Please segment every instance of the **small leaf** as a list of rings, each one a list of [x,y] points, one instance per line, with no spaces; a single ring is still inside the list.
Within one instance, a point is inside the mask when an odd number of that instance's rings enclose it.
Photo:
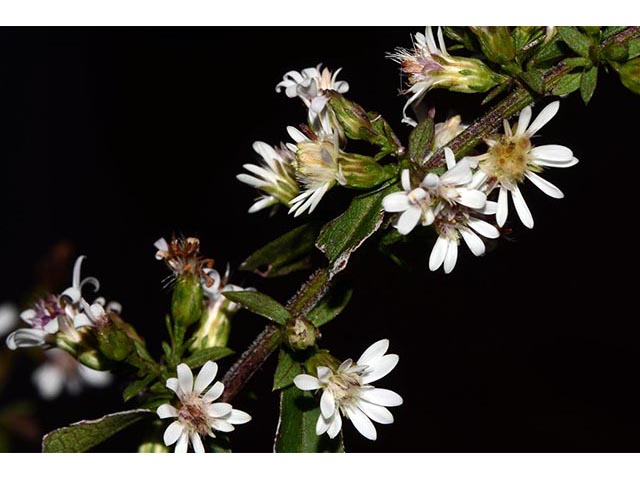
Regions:
[[[42,450],[46,453],[77,453],[84,452],[98,445],[120,431],[143,419],[155,416],[152,411],[144,409],[137,409],[110,414],[95,420],[84,420],[53,431],[45,435],[42,442]]]
[[[619,33],[623,31],[628,27],[625,26],[608,26],[610,27],[606,27],[604,31],[603,30],[602,39],[606,39]]]
[[[562,39],[574,52],[583,57],[588,58],[591,45],[590,39],[576,28],[567,26],[561,26],[557,27],[559,35]]]
[[[234,302],[242,304],[246,308],[255,313],[282,325],[285,325],[291,316],[284,306],[269,296],[259,292],[251,291],[222,291],[223,295]]]
[[[203,365],[208,361],[213,361],[221,359],[234,353],[233,350],[226,347],[221,347],[212,347],[201,350],[198,350],[185,360],[185,363],[192,369],[197,368]]]
[[[293,353],[286,349],[282,348],[279,353],[278,364],[274,375],[273,390],[279,390],[287,387],[292,384],[295,376],[304,373],[303,365],[295,359]]]
[[[434,121],[430,118],[426,118],[413,129],[409,136],[409,155],[412,162],[421,165],[427,154],[430,153],[433,147],[434,137]]]
[[[580,90],[581,96],[585,104],[588,104],[594,93],[596,87],[597,81],[598,69],[595,65],[589,69],[585,71],[582,75],[580,86]]]
[[[528,67],[543,67],[555,63],[560,59],[565,56],[565,52],[562,47],[563,46],[561,40],[556,39],[544,45],[539,49],[528,63]]]
[[[151,373],[140,379],[135,381],[128,385],[125,389],[123,393],[123,398],[124,402],[126,402],[138,395],[141,392],[158,376],[158,373]]]
[[[626,63],[619,68],[618,72],[620,75],[621,80],[624,86],[636,94],[640,94],[640,58],[636,58]]]
[[[631,59],[635,58],[639,56],[640,56],[640,38],[638,38],[631,40],[628,44],[628,58]]]
[[[506,91],[510,84],[510,82],[505,82],[500,84],[495,87],[490,91],[489,92],[482,101],[480,105],[484,105],[490,102],[503,92]]]
[[[544,93],[545,87],[544,75],[540,69],[535,69],[524,72],[520,75],[527,85],[532,88],[535,92],[540,93]]]
[[[300,390],[293,385],[281,391],[280,418],[277,429],[274,450],[279,453],[300,453],[304,452],[311,453],[317,452],[330,453],[345,452],[341,434],[332,440],[325,434],[318,436],[315,431],[317,420],[320,414],[319,401],[311,392]]]
[[[553,94],[559,96],[563,96],[571,93],[575,91],[580,88],[580,84],[582,73],[569,73],[561,78],[556,86],[553,90]]]
[[[592,66],[592,62],[589,59],[581,57],[572,57],[564,60],[564,64],[571,67],[588,67]]]
[[[324,226],[316,242],[316,246],[325,253],[330,262],[329,279],[346,267],[350,256],[360,245],[380,227],[383,218],[382,199],[387,195],[398,189],[397,183],[385,188],[354,198],[345,212]]]
[[[461,27],[443,27],[443,31],[444,35],[451,39],[463,45],[467,50],[472,51],[477,51],[477,46],[475,40],[475,38],[467,28]]]
[[[263,277],[273,277],[282,276],[304,268],[308,268],[310,262],[308,256],[314,249],[314,243],[320,229],[319,224],[306,224],[292,230],[269,243],[256,251],[241,264],[240,270],[253,272]]]
[[[319,327],[329,322],[339,315],[348,304],[352,296],[353,291],[352,289],[340,288],[339,286],[333,288],[316,306],[307,316],[307,318],[315,327]]]

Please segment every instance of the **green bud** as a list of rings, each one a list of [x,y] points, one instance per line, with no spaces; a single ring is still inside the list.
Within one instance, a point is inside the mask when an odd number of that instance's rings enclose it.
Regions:
[[[177,278],[173,292],[171,310],[173,319],[177,328],[181,328],[185,329],[200,320],[202,315],[203,303],[203,291],[201,286],[199,277],[196,275],[182,275]]]
[[[392,164],[388,165],[382,166],[370,157],[362,155],[341,152],[338,158],[338,165],[346,187],[358,189],[368,189],[373,187],[392,177],[396,174],[396,169]]]
[[[110,370],[113,366],[112,362],[103,355],[98,351],[94,349],[87,349],[77,353],[77,360],[84,365],[94,370],[105,371]]]
[[[437,86],[454,92],[467,93],[474,93],[485,92],[497,85],[506,82],[506,77],[494,72],[485,64],[480,60],[475,58],[455,57],[449,57],[446,63],[443,64],[444,69],[431,72]]]
[[[509,63],[515,58],[515,43],[508,28],[504,26],[492,27],[469,27],[478,39],[482,51],[489,60],[495,63],[502,65]]]
[[[376,143],[374,140],[378,135],[370,122],[366,111],[359,105],[348,100],[337,92],[326,92],[330,95],[329,106],[335,114],[335,118],[340,124],[347,138],[368,141],[372,143]]]
[[[620,62],[625,61],[628,57],[628,45],[617,43],[612,43],[603,48],[602,54],[607,60],[615,62]]]
[[[141,444],[138,449],[138,453],[168,453],[169,449],[161,442],[148,441]]]
[[[239,305],[227,299],[222,295],[216,300],[210,302],[206,309],[205,309],[198,328],[193,336],[194,341],[190,348],[193,351],[214,347],[223,347],[227,345],[231,327],[231,320],[239,309]]]
[[[622,82],[624,86],[636,94],[640,94],[640,58],[636,58],[621,66],[618,70]]]
[[[320,350],[305,361],[305,367],[306,371],[315,375],[319,366],[328,367],[335,371],[337,369],[341,362],[330,354],[328,350]]]
[[[288,324],[286,328],[285,335],[288,345],[294,350],[304,350],[315,345],[316,339],[318,335],[318,332],[315,326],[305,319],[298,317]]]
[[[95,329],[95,336],[98,342],[99,351],[106,357],[111,360],[119,362],[125,360],[134,349],[133,340],[127,334],[117,323],[110,321]]]

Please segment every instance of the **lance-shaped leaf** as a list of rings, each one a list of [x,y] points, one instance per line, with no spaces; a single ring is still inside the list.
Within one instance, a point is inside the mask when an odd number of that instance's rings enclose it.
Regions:
[[[215,361],[235,353],[232,350],[226,347],[217,346],[195,351],[192,355],[185,360],[185,363],[192,369],[200,367],[208,361]]]
[[[387,195],[398,189],[398,185],[392,185],[373,192],[354,198],[347,210],[342,214],[324,226],[316,242],[316,246],[326,255],[330,262],[329,279],[346,267],[350,256],[356,249],[380,227],[383,218],[382,199]]]
[[[314,249],[314,243],[320,229],[319,224],[307,224],[296,228],[269,243],[256,251],[241,264],[240,270],[253,272],[263,277],[274,277],[286,275],[295,271],[310,267],[309,255]]]
[[[589,57],[589,51],[591,44],[590,39],[576,28],[567,26],[558,26],[558,32],[563,41],[576,53],[583,57]]]
[[[281,391],[280,415],[274,447],[275,451],[279,453],[312,453],[316,452],[331,453],[345,452],[341,434],[332,440],[325,434],[319,437],[315,432],[317,420],[320,414],[319,401],[311,392],[300,390],[293,385]]]
[[[597,66],[593,66],[584,72],[581,77],[580,90],[581,96],[585,104],[588,104],[593,95],[596,87],[597,81],[598,70]]]
[[[149,386],[158,375],[158,372],[152,372],[140,379],[133,382],[126,387],[123,393],[123,400],[126,402],[133,398],[144,390],[148,386]]]
[[[553,90],[553,94],[556,95],[561,96],[569,94],[579,89],[580,87],[582,73],[569,73],[561,78]]]
[[[308,313],[307,318],[315,327],[319,327],[331,321],[340,314],[350,301],[353,291],[352,289],[340,288],[339,286],[334,288]]]
[[[409,136],[409,154],[411,161],[420,165],[421,165],[427,154],[430,153],[433,147],[434,137],[434,121],[430,118],[426,118],[413,129]]]
[[[274,375],[273,390],[278,390],[290,386],[293,382],[294,377],[305,372],[302,363],[297,360],[294,353],[285,348],[281,348],[278,359],[278,364]]]
[[[151,411],[144,409],[137,409],[110,414],[95,420],[84,420],[53,431],[44,436],[42,443],[42,450],[46,453],[77,453],[84,452],[98,445],[122,430],[145,418],[151,418],[156,415]]]
[[[255,313],[282,325],[285,325],[291,316],[284,306],[269,296],[259,292],[253,291],[222,291],[224,296],[234,302],[242,304],[246,308]]]

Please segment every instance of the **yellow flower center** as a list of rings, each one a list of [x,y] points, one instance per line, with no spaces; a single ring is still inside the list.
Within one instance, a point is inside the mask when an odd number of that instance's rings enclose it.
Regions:
[[[529,163],[529,156],[532,146],[529,137],[525,135],[518,136],[502,136],[498,142],[489,149],[488,154],[488,158],[481,164],[481,168],[488,176],[496,178],[500,181],[505,180],[511,183],[518,183],[522,181],[526,172],[532,169]]]

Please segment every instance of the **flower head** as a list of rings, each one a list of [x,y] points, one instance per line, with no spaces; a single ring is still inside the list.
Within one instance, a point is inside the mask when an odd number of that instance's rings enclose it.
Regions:
[[[560,145],[533,146],[532,139],[537,132],[556,115],[559,109],[559,101],[554,101],[545,107],[531,123],[532,110],[528,106],[520,112],[518,123],[512,128],[506,119],[504,125],[505,134],[485,140],[490,149],[484,154],[474,157],[479,163],[479,169],[473,183],[479,188],[483,186],[488,190],[499,187],[498,204],[496,217],[498,225],[503,226],[508,216],[508,198],[510,194],[521,222],[530,229],[535,223],[518,185],[528,179],[548,196],[559,199],[564,197],[562,191],[552,184],[538,175],[546,167],[567,168],[579,163],[570,149]]]
[[[494,86],[501,80],[500,76],[490,70],[484,63],[477,59],[451,56],[446,49],[443,33],[440,26],[437,31],[438,42],[436,43],[431,27],[427,27],[424,34],[416,33],[414,39],[414,45],[412,49],[397,48],[389,57],[400,64],[402,72],[408,75],[409,88],[404,92],[411,95],[403,109],[403,122],[415,126],[416,122],[405,114],[409,106],[417,102],[432,88],[446,88],[452,91],[466,93],[484,92]]]
[[[203,453],[205,449],[201,438],[207,436],[215,438],[214,431],[229,432],[235,430],[233,425],[246,423],[252,419],[247,413],[232,408],[231,404],[219,402],[214,403],[220,396],[224,389],[224,385],[218,381],[209,388],[217,373],[218,367],[215,362],[208,361],[202,368],[194,381],[191,369],[184,363],[177,366],[177,378],[169,378],[166,383],[167,388],[175,392],[179,401],[177,408],[170,404],[165,404],[158,407],[157,413],[160,418],[176,418],[165,430],[163,439],[166,446],[176,444],[175,453],[185,453],[190,442],[196,453]]]
[[[157,250],[155,257],[159,260],[164,260],[166,264],[174,274],[175,276],[190,275],[199,277],[205,281],[206,285],[213,285],[213,280],[205,273],[205,268],[212,268],[214,263],[212,259],[203,258],[200,254],[200,242],[198,238],[192,237],[184,238],[173,238],[169,243],[163,238],[158,239],[154,244]]]
[[[294,154],[284,146],[274,148],[263,142],[255,141],[252,148],[263,158],[263,165],[246,164],[242,166],[253,175],[243,173],[236,176],[238,180],[264,192],[249,209],[250,214],[279,203],[289,206],[294,197],[299,194],[299,186],[295,179]]]
[[[320,413],[316,426],[317,435],[327,434],[332,438],[338,435],[342,427],[342,416],[349,419],[360,433],[367,439],[374,440],[378,437],[376,429],[371,420],[381,424],[393,424],[393,416],[387,408],[403,404],[402,398],[393,391],[374,387],[370,384],[391,372],[398,363],[399,357],[394,354],[386,354],[389,344],[388,340],[384,339],[375,343],[365,350],[356,363],[348,359],[335,369],[325,366],[317,366],[317,376],[305,374],[297,375],[294,379],[295,386],[302,390],[323,390],[320,402]]]

